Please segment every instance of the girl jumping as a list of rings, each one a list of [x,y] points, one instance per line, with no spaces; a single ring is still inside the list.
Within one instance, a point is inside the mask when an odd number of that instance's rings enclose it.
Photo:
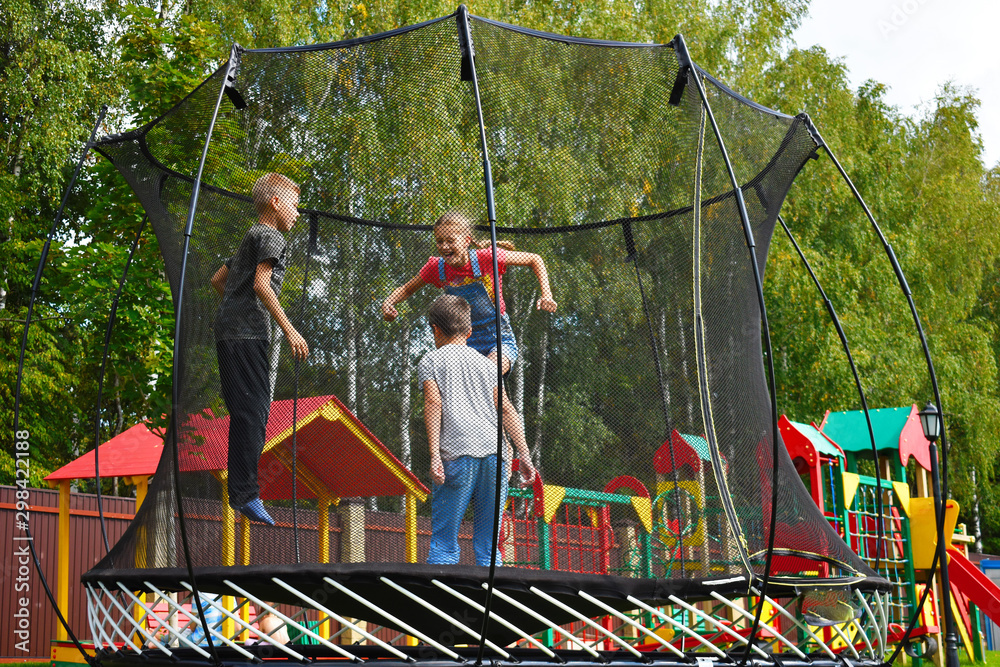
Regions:
[[[444,289],[446,293],[462,297],[470,304],[472,317],[472,336],[467,340],[469,345],[496,363],[498,348],[495,332],[494,291],[492,280],[493,255],[489,242],[473,242],[473,224],[470,218],[460,212],[447,212],[434,223],[433,235],[440,257],[430,257],[415,277],[392,292],[382,305],[384,320],[393,321],[398,315],[395,306],[408,298],[427,284]],[[541,289],[541,297],[537,300],[536,309],[554,313],[558,305],[553,299],[544,262],[538,254],[514,251],[513,243],[498,241],[499,250],[497,256],[501,322],[501,341],[503,373],[507,374],[518,356],[518,349],[505,307],[502,289],[502,276],[508,266],[530,266],[537,278]],[[476,246],[471,252],[470,245]]]

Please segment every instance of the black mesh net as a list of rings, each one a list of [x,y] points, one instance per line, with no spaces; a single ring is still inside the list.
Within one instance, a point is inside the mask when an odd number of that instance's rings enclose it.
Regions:
[[[155,123],[98,144],[135,189],[155,229],[175,299],[181,295],[177,420],[149,495],[131,529],[96,570],[183,567],[176,507],[182,502],[194,567],[348,563],[368,564],[451,563],[472,566],[489,558],[496,458],[495,365],[484,356],[496,345],[492,299],[493,250],[470,248],[460,215],[432,231],[432,224],[446,212],[463,212],[475,239],[489,239],[479,118],[472,83],[465,79],[456,15],[372,38],[307,48],[243,51],[212,135],[181,285],[185,226],[198,162],[226,66]],[[471,28],[500,239],[514,242],[516,250],[497,249],[506,317],[501,345],[513,363],[504,384],[510,404],[502,414],[518,470],[509,477],[499,539],[503,566],[576,574],[614,574],[641,579],[710,580],[762,572],[772,511],[777,513],[773,573],[789,579],[874,575],[830,528],[801,485],[784,449],[772,482],[773,426],[762,351],[760,315],[749,249],[725,163],[698,93],[672,47],[562,39],[472,17]],[[792,180],[817,147],[801,121],[755,105],[706,76],[707,94],[744,194],[761,268],[777,215]],[[436,342],[426,317],[442,275],[452,291],[472,301],[472,347]],[[428,413],[440,427],[441,488],[425,422]],[[292,352],[302,344],[286,328],[300,334],[310,352],[299,361]],[[550,284],[557,310],[538,309]],[[523,485],[530,459],[540,476]],[[175,446],[181,499],[173,491]],[[781,488],[772,508],[772,483]]]

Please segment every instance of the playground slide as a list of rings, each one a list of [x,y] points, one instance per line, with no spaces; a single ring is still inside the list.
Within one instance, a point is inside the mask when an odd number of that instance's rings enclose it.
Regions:
[[[1000,588],[957,550],[949,547],[949,576],[952,586],[964,594],[991,619],[996,623],[1000,624]]]

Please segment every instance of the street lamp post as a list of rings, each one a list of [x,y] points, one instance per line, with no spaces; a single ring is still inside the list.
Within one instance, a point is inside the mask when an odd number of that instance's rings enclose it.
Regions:
[[[958,645],[954,617],[952,612],[948,560],[944,531],[944,517],[945,505],[942,496],[937,446],[936,442],[941,432],[942,421],[940,413],[932,401],[928,401],[925,407],[918,413],[925,438],[930,442],[929,449],[931,465],[932,486],[936,515],[936,526],[938,561],[941,575],[942,591],[941,599],[944,613],[945,631],[945,667],[959,667]]]

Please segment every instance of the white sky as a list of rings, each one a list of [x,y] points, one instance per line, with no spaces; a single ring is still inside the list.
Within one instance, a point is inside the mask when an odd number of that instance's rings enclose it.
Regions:
[[[988,167],[1000,162],[1000,3],[996,0],[811,0],[808,16],[793,37],[801,49],[820,44],[833,57],[843,58],[848,69],[851,84],[855,89],[866,80],[873,79],[889,86],[886,101],[912,116],[920,104],[930,102],[943,83],[948,81],[973,88],[981,102],[977,115],[980,124],[979,131],[985,147],[984,161]]]

